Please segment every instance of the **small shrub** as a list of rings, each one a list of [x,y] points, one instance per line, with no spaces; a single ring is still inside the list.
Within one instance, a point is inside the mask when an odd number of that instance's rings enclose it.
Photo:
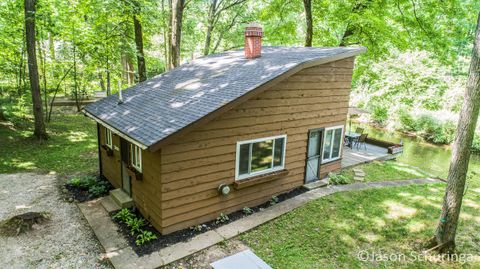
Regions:
[[[475,135],[472,145],[472,153],[476,154],[480,154],[480,135],[476,134],[478,135]]]
[[[427,115],[421,115],[417,120],[416,127],[422,137],[427,141],[438,144],[449,144],[453,141],[455,134],[456,129],[454,123],[450,121],[445,122],[441,122],[431,116]]]
[[[126,223],[135,217],[135,215],[127,208],[123,208],[117,213],[112,217],[117,220],[118,220],[123,223]]]
[[[276,196],[272,196],[272,198],[270,200],[270,205],[272,206],[278,203],[279,202],[279,198]]]
[[[399,118],[401,126],[401,128],[407,131],[417,131],[417,126],[416,121],[413,116],[410,115],[409,112],[404,109],[401,109],[399,112]]]
[[[104,185],[100,184],[92,186],[88,189],[89,195],[91,198],[94,198],[102,196],[108,193],[108,188]]]
[[[229,219],[228,215],[227,215],[223,213],[221,213],[219,217],[218,216],[215,222],[217,224],[225,223],[229,221]]]
[[[197,232],[201,232],[203,230],[203,226],[201,225],[197,225],[190,227],[190,230]]]
[[[88,196],[91,198],[96,198],[104,195],[108,192],[109,188],[109,183],[105,181],[99,180],[94,176],[85,176],[81,177],[75,177],[69,180],[67,184],[76,188],[88,191]]]
[[[144,245],[144,244],[156,239],[157,239],[157,236],[153,233],[150,231],[142,231],[137,237],[136,241],[135,242],[137,246]]]
[[[129,218],[125,223],[129,228],[130,226],[130,231],[131,235],[140,234],[143,232],[142,228],[146,225],[145,220],[142,218]]]
[[[383,106],[375,106],[373,109],[371,116],[371,118],[375,121],[380,124],[384,124],[387,121],[388,117],[388,108],[387,108]]]
[[[242,210],[245,215],[248,215],[253,214],[253,210],[252,209],[248,207],[244,207]]]
[[[329,183],[335,185],[342,185],[347,184],[351,182],[349,178],[346,176],[341,174],[331,173],[329,175]]]
[[[93,186],[97,185],[97,180],[95,176],[85,176],[81,177],[76,177],[69,180],[68,184],[69,184],[72,186],[85,189],[88,189]]]

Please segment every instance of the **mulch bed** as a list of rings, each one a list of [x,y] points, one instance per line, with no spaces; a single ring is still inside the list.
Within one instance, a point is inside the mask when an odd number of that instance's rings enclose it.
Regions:
[[[92,200],[99,197],[99,196],[92,195],[88,192],[88,188],[78,186],[74,186],[68,183],[67,182],[64,186],[71,194],[74,199],[79,202],[83,202],[87,201]],[[101,184],[107,186],[107,193],[114,188],[111,184],[105,177],[96,175],[97,182],[101,182]]]
[[[154,227],[149,224],[142,229],[146,231],[150,231],[156,235],[157,239],[151,241],[143,245],[139,246],[135,245],[136,237],[130,234],[130,229],[126,224],[115,219],[113,217],[118,211],[109,213],[115,223],[117,224],[119,231],[124,237],[135,252],[139,256],[147,255],[153,252],[174,244],[187,241],[197,235],[235,221],[251,214],[247,215],[241,210],[228,214],[229,220],[221,223],[216,223],[216,220],[210,221],[197,226],[202,226],[201,232],[196,229],[188,228],[165,235],[161,235]],[[308,190],[302,187],[299,187],[288,192],[278,195],[278,203],[294,197],[306,192]],[[261,211],[273,205],[270,201],[251,208],[253,213]],[[134,209],[133,212],[137,218],[143,217],[138,210]]]

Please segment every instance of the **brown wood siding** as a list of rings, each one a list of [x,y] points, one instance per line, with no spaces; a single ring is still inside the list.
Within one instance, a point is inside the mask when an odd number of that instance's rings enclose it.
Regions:
[[[132,199],[134,200],[135,204],[145,218],[149,220],[151,224],[159,230],[161,229],[160,220],[162,219],[161,200],[160,180],[161,172],[161,163],[160,158],[161,156],[159,152],[155,153],[150,153],[152,152],[142,150],[142,168],[143,180],[138,180],[132,179],[131,183],[132,191]]]
[[[119,147],[120,149],[119,136],[114,134],[112,136],[113,156],[107,156],[107,152],[102,148],[101,151],[102,173],[109,181],[115,188],[121,188],[122,185],[121,180],[120,155]],[[105,127],[100,125],[100,143],[102,146],[105,145]]]
[[[154,226],[164,234],[214,219],[222,212],[227,213],[239,210],[245,206],[254,206],[269,200],[273,195],[277,195],[304,184],[305,161],[308,133],[310,129],[342,125],[346,123],[353,66],[353,57],[338,61],[302,70],[272,88],[238,106],[200,128],[191,132],[178,141],[164,147],[152,155],[161,155],[161,183],[157,187],[151,186],[150,191],[155,193],[155,201],[146,202],[156,203],[154,210],[159,210],[160,214],[155,214]],[[236,142],[283,134],[287,134],[286,158],[285,168],[289,171],[287,175],[274,180],[237,190],[233,189],[229,195],[225,196],[218,195],[217,188],[220,184],[233,184],[235,180]],[[340,168],[341,162],[337,160],[321,166],[321,175],[325,176],[329,172]],[[155,156],[156,164],[159,158]]]

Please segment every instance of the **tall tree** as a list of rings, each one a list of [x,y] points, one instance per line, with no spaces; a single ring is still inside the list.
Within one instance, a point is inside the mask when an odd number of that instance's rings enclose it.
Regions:
[[[469,73],[463,104],[458,123],[457,130],[457,134],[454,143],[447,184],[442,210],[439,223],[437,227],[435,236],[432,242],[440,253],[453,253],[455,249],[455,238],[465,187],[471,151],[471,147],[478,118],[480,103],[480,12],[478,15],[476,32]]]
[[[40,140],[44,140],[48,138],[46,131],[45,126],[42,109],[42,102],[40,92],[38,69],[36,55],[35,19],[36,11],[36,0],[25,0],[25,9],[24,7],[25,15],[25,24],[26,44],[28,57],[28,61],[29,77],[32,97],[33,111],[35,123],[34,132],[35,137]]]
[[[170,57],[171,59],[170,68],[174,68],[180,65],[180,53],[181,45],[182,25],[184,9],[186,4],[186,0],[172,0],[171,19],[171,42]]]
[[[246,0],[212,0],[209,6],[207,22],[207,28],[203,52],[203,55],[207,55],[210,53],[212,40],[212,35],[215,28],[223,12],[242,4],[246,2]],[[219,46],[217,45],[223,36],[222,32],[221,35],[217,41],[215,45],[214,49]],[[235,21],[238,16],[236,13],[233,17],[232,21]]]
[[[313,32],[312,10],[312,4],[311,0],[303,0],[305,12],[306,24],[306,30],[305,43],[305,47],[310,47],[312,46]]]
[[[137,60],[137,64],[139,80],[141,82],[146,80],[147,79],[146,68],[143,45],[143,41],[142,26],[137,14],[135,13],[133,16],[134,26],[135,36],[136,52]]]

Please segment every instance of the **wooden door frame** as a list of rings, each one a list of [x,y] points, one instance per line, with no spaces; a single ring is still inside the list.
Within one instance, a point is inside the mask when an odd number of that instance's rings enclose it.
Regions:
[[[309,129],[307,133],[307,142],[306,151],[304,177],[304,183],[307,183],[306,180],[308,165],[309,156],[308,155],[310,143],[309,142],[311,132],[315,132],[319,131],[320,132],[319,151],[320,156],[318,159],[318,167],[317,176],[318,176],[317,180],[320,180],[320,171],[322,163],[323,153],[323,146],[324,142],[325,128],[323,127],[319,128]]]
[[[128,168],[130,156],[129,150],[130,146],[128,141],[120,137],[120,164],[121,186],[124,191],[124,171],[123,166],[126,166],[125,170],[130,168]],[[129,185],[129,189],[127,194],[132,197],[132,182],[131,177],[127,174],[128,179],[130,183]],[[123,159],[126,158],[126,160]]]

